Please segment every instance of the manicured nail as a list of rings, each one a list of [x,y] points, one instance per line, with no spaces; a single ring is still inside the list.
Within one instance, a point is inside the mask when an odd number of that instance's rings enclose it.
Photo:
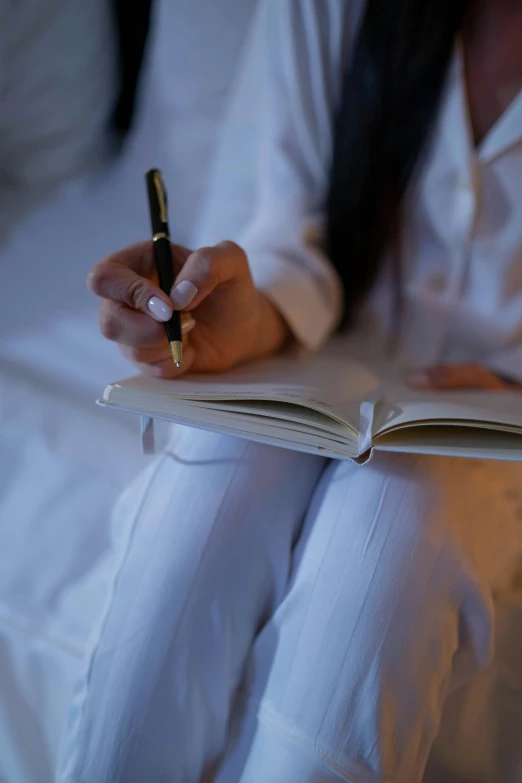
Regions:
[[[192,317],[182,318],[182,334],[185,335],[187,334],[195,327],[196,323],[195,319],[191,318]]]
[[[430,378],[428,373],[423,371],[414,371],[407,374],[407,380],[408,384],[414,387],[421,388],[425,388],[430,385]]]
[[[174,304],[174,308],[180,310],[188,306],[194,299],[197,295],[198,291],[195,285],[186,279],[175,286],[171,292],[171,299]]]
[[[154,296],[149,300],[148,305],[148,309],[152,315],[157,321],[164,322],[168,321],[172,315],[172,309],[162,300]]]

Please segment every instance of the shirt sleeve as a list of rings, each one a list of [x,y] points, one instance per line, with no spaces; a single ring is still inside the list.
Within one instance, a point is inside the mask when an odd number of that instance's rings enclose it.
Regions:
[[[505,378],[513,381],[522,384],[522,344],[499,352],[490,357],[489,361],[486,363],[488,368],[493,372]]]
[[[358,4],[339,0],[260,0],[260,5],[232,97],[212,186],[211,208],[206,215],[206,228],[198,239],[222,240],[222,229],[232,225],[231,237],[246,250],[255,285],[272,301],[284,317],[297,340],[309,349],[316,349],[333,332],[341,317],[343,303],[341,282],[324,252],[324,212],[332,145],[332,121],[340,92],[343,73],[356,30]]]

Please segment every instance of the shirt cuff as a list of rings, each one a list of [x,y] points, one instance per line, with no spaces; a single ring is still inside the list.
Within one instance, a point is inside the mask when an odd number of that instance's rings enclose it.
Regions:
[[[499,352],[495,354],[486,362],[486,366],[493,372],[508,379],[522,384],[522,345],[517,347]]]
[[[341,320],[343,303],[340,287],[337,281],[324,278],[318,279],[307,269],[285,257],[283,253],[272,253],[268,251],[259,251],[247,254],[255,287],[262,291],[283,316],[297,341],[306,348],[313,351],[318,349],[334,331]]]

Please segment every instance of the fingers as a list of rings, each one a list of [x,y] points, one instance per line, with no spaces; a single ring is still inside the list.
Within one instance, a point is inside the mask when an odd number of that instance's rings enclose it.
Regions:
[[[129,307],[104,298],[100,306],[100,331],[105,338],[125,345],[156,343],[165,336],[165,331],[162,325],[145,314]]]
[[[114,253],[105,258],[96,265],[89,275],[89,280],[92,276],[96,277],[98,268],[103,266],[108,263],[115,264],[129,269],[144,277],[153,277],[155,269],[153,250],[153,244],[150,240],[132,245]],[[174,266],[176,273],[180,271],[187,258],[191,255],[191,251],[179,245],[171,245]]]
[[[184,337],[183,342],[183,360],[181,368],[177,368],[174,364],[168,343],[166,340],[154,350],[152,350],[148,353],[141,349],[137,349],[126,346],[120,345],[120,350],[125,357],[131,361],[141,373],[150,377],[165,378],[171,379],[176,378],[190,371],[195,359],[195,353],[188,337]]]
[[[163,360],[168,357],[171,357],[171,350],[165,333],[163,332],[162,339],[150,344],[132,345],[119,344],[120,350],[124,356],[133,362],[141,364],[146,363],[154,364]],[[188,335],[195,325],[195,321],[189,317],[182,323],[183,341],[184,348],[188,343]]]
[[[190,254],[185,261],[171,293],[171,298],[175,309],[182,310],[188,308],[196,308],[202,301],[208,297],[217,286],[242,281],[250,276],[246,255],[240,247],[231,242],[224,242],[214,247],[200,249]]]
[[[219,285],[248,277],[250,273],[245,253],[235,243],[225,242],[211,248],[204,248],[193,253],[180,246],[172,245],[173,263],[179,273],[170,298],[156,285],[152,242],[140,243],[113,254],[97,264],[89,274],[87,283],[90,290],[104,300],[102,316],[102,332],[110,339],[119,340],[117,319],[125,314],[123,308],[146,313],[159,322],[166,321],[171,317],[173,309],[183,310],[189,307],[196,307]],[[127,317],[127,330],[137,334],[143,326],[145,339],[152,340],[157,332],[153,327],[146,327],[144,319],[132,321]],[[114,303],[117,307],[110,307],[107,302]]]
[[[158,321],[167,321],[171,316],[173,307],[168,295],[161,291],[155,280],[155,269],[152,242],[143,242],[115,253],[98,263],[88,275],[87,284],[90,290],[98,296],[136,310],[147,312]],[[172,246],[173,266],[180,271],[191,252],[180,246]]]
[[[154,270],[153,246],[151,241],[147,242],[141,242],[125,248],[110,255],[100,261],[89,274],[88,279],[89,288],[95,293],[98,293],[91,285],[91,281],[96,279],[101,269],[107,264],[115,265],[127,268],[144,277],[152,277]]]
[[[414,388],[422,390],[437,390],[441,391],[462,390],[502,390],[506,388],[504,382],[484,367],[471,363],[466,364],[437,366],[413,373],[408,376],[408,384]]]
[[[172,304],[167,296],[153,281],[116,261],[108,259],[96,266],[89,275],[88,280],[89,289],[104,300],[130,309],[149,312],[151,316],[157,320],[168,320],[172,312]]]
[[[100,330],[106,338],[118,342],[123,353],[145,374],[172,378],[188,370],[194,361],[194,348],[187,342],[181,371],[174,367],[162,322],[169,321],[174,309],[181,310],[182,325],[186,333],[194,324],[186,311],[196,309],[220,285],[226,297],[212,297],[200,311],[203,324],[210,319],[218,302],[221,309],[228,313],[226,292],[230,292],[232,304],[237,290],[235,284],[251,281],[248,263],[244,252],[236,245],[229,242],[192,252],[180,246],[172,246],[173,265],[178,274],[170,297],[157,286],[152,243],[145,241],[110,256],[102,261],[93,269],[88,278],[88,285],[91,291],[101,297],[100,316]]]
[[[180,270],[170,298],[161,290],[154,280],[154,264],[152,243],[140,243],[111,255],[95,266],[88,276],[88,288],[101,298],[138,311],[146,312],[158,321],[167,321],[171,316],[173,308],[180,310],[196,307],[219,285],[242,280],[250,276],[247,259],[241,248],[230,242],[224,242],[214,247],[202,249],[192,252],[180,246],[172,246],[173,262],[176,270]]]
[[[154,320],[146,314],[135,310],[119,303],[104,299],[100,305],[100,330],[105,338],[129,346],[144,346],[164,341],[166,338],[164,325]],[[193,320],[187,313],[181,314],[182,328],[186,330],[190,324],[195,325]]]

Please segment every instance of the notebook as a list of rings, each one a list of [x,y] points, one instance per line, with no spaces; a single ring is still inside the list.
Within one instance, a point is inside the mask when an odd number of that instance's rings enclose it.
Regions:
[[[522,460],[522,392],[418,392],[407,387],[399,373],[384,363],[367,363],[348,357],[343,346],[335,343],[309,357],[282,356],[248,364],[221,375],[189,375],[173,381],[136,376],[107,385],[99,404],[142,415],[147,420],[156,418],[333,458],[366,461],[374,450],[512,460]]]

